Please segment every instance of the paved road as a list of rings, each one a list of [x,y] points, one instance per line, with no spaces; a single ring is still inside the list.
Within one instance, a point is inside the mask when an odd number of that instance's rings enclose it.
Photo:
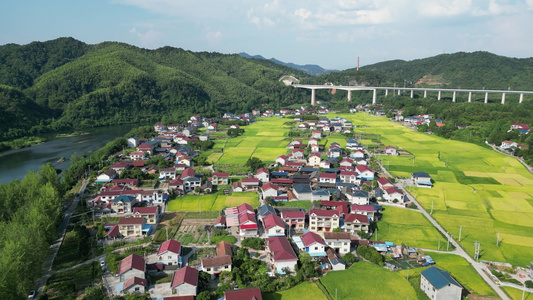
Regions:
[[[517,160],[523,165],[524,165],[529,172],[533,174],[533,168],[527,164],[519,157],[512,155],[511,154],[501,150],[500,148],[495,145],[485,142],[488,145],[495,151],[497,152],[505,155],[516,159]]]
[[[402,185],[402,181],[400,181],[396,184],[403,189],[406,195],[411,202],[415,203],[418,208],[424,215],[432,224],[432,225],[444,235],[456,249],[452,252],[445,252],[447,253],[451,253],[462,256],[466,260],[471,264],[478,273],[487,283],[498,295],[500,297],[505,300],[510,299],[503,291],[487,274],[484,270],[487,267],[484,264],[477,262],[471,257],[466,252],[436,221],[425,209],[405,188],[406,187]],[[380,163],[381,171],[389,175],[390,175],[384,167]],[[440,252],[441,251],[429,250],[428,251]]]
[[[74,199],[70,207],[65,213],[64,219],[60,226],[58,230],[58,239],[50,246],[51,254],[48,259],[44,262],[43,267],[43,276],[38,280],[36,288],[37,294],[38,296],[42,293],[48,279],[53,274],[52,269],[52,265],[55,258],[59,250],[64,238],[66,233],[66,229],[71,217],[74,210],[77,206],[80,199],[77,195],[82,195],[84,192],[87,185],[88,181],[84,180],[80,189]]]
[[[488,285],[492,287],[495,292],[503,299],[510,299],[497,284],[494,283],[484,270],[486,269],[486,265],[475,261],[472,257],[466,253],[462,247],[450,236],[448,234],[432,217],[417,200],[404,189],[408,198],[417,205],[417,206],[428,220],[432,223],[434,227],[442,233],[450,242],[456,249],[454,254],[459,255],[466,259],[474,268],[482,278],[486,281]]]

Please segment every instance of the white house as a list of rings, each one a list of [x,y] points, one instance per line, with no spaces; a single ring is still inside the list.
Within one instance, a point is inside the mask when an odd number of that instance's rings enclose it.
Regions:
[[[288,157],[285,155],[281,155],[276,158],[275,163],[280,165],[282,166],[286,164],[288,160]]]
[[[262,199],[266,199],[268,197],[274,197],[278,196],[279,187],[269,182],[265,184],[264,184],[261,189],[262,189]]]
[[[294,272],[297,264],[298,259],[292,247],[289,242],[285,236],[274,236],[266,239],[265,244],[268,255],[269,260],[273,263],[273,267],[274,271],[280,274],[285,274],[287,269],[290,272]]]
[[[447,271],[443,271],[433,266],[421,272],[420,288],[430,299],[445,300],[462,299],[461,295],[462,293],[462,286],[454,279],[450,275]]]
[[[321,159],[320,154],[318,153],[312,153],[309,155],[308,164],[311,166],[318,167],[320,165]]]
[[[368,192],[361,190],[356,190],[351,194],[351,198],[350,202],[351,204],[364,205],[368,205],[369,203],[369,196]]]
[[[300,236],[294,236],[293,239],[301,250],[308,252],[312,256],[320,257],[321,256],[326,256],[326,250],[325,252],[326,245],[322,237],[314,232],[309,231]]]
[[[258,169],[254,177],[259,179],[262,183],[266,183],[269,182],[269,172],[268,170],[264,168],[259,168],[261,169]]]
[[[374,171],[373,171],[366,166],[364,165],[359,165],[356,167],[356,171],[358,174],[358,178],[361,178],[365,180],[373,180],[374,178]]]
[[[158,258],[160,263],[167,265],[176,265],[181,266],[182,262],[181,255],[181,243],[173,239],[169,239],[161,244],[157,253]]]
[[[277,215],[273,214],[270,214],[266,216],[262,219],[264,231],[267,237],[276,236],[285,236],[285,231],[286,225],[281,218]]]
[[[341,171],[340,174],[340,181],[344,183],[352,183],[356,184],[359,183],[359,179],[357,177],[358,173],[353,171]]]
[[[355,214],[349,213],[351,214],[346,215],[344,220],[345,224],[345,231],[350,233],[353,234],[358,234],[359,231],[364,231],[362,232],[368,233],[370,224],[370,220],[369,220],[368,216],[363,215],[359,214]]]
[[[198,275],[199,271],[196,269],[186,266],[177,270],[176,270],[171,281],[171,285],[170,285],[172,296],[197,296],[198,279]]]
[[[399,203],[403,203],[404,201],[404,195],[402,191],[395,187],[389,187],[384,190],[383,198],[387,201],[390,202],[394,202],[394,200],[398,200]]]
[[[397,150],[395,147],[389,145],[385,147],[385,154],[388,155],[398,155]]]
[[[350,252],[351,242],[351,234],[347,232],[324,232],[324,240],[327,246],[328,246],[333,249],[340,254],[343,255],[349,252]]]
[[[416,184],[417,187],[422,187],[431,188],[433,185],[431,178],[431,177],[428,173],[420,171],[421,172],[417,172],[413,173],[412,174],[411,178],[414,184]]]

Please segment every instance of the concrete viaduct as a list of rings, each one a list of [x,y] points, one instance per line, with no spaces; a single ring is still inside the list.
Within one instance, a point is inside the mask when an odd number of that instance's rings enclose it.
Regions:
[[[464,89],[450,89],[428,88],[413,88],[391,87],[381,87],[359,86],[346,86],[324,85],[316,85],[294,84],[291,86],[298,88],[311,89],[311,105],[316,105],[315,96],[315,91],[318,89],[328,89],[346,90],[348,93],[347,99],[351,102],[351,91],[373,91],[372,105],[377,103],[377,94],[378,90],[384,90],[386,98],[389,94],[389,90],[400,95],[401,91],[406,91],[410,92],[410,97],[414,99],[414,92],[423,92],[424,98],[427,98],[428,92],[434,92],[438,93],[437,99],[441,101],[442,92],[453,92],[452,101],[456,103],[456,93],[468,93],[468,102],[472,102],[472,93],[484,93],[485,95],[484,103],[488,103],[488,94],[502,94],[501,103],[505,105],[506,94],[519,94],[519,103],[522,103],[524,94],[533,95],[533,91],[522,91],[500,90],[486,90]]]

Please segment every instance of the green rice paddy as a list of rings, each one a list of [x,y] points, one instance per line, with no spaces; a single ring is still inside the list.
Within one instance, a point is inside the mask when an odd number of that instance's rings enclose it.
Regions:
[[[259,204],[259,195],[255,192],[244,192],[240,193],[233,193],[229,196],[217,194],[203,195],[189,195],[177,197],[168,202],[167,211],[218,211],[225,208],[237,206],[243,203],[250,203],[255,209]]]

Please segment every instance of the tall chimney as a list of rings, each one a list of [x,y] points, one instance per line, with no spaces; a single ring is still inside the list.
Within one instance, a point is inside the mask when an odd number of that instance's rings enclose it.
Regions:
[[[359,71],[359,56],[357,59],[357,71]]]

